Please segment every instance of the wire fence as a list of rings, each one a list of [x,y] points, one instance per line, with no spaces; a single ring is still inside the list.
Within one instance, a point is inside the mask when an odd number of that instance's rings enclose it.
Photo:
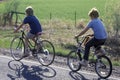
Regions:
[[[39,14],[35,15],[42,21],[42,20],[46,21],[44,20],[48,21],[47,20],[51,21],[56,19],[65,20],[63,21],[67,20],[65,21],[71,21],[72,23],[72,25],[73,23],[76,28],[77,24],[77,20],[80,20],[80,15],[76,13],[78,12],[74,11],[75,12],[70,12],[72,13],[68,12],[64,13],[64,16],[63,14],[62,16],[63,13],[61,13],[61,14],[56,12],[52,12],[44,14],[44,13]],[[16,24],[22,22],[25,16],[26,15],[22,12],[18,12],[12,11],[8,13],[3,15],[3,25]]]

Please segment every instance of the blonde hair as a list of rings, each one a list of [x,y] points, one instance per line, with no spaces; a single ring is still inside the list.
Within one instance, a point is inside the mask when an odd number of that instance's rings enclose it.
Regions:
[[[29,7],[26,7],[25,13],[26,11],[27,15],[33,15],[33,10],[32,6],[27,6]]]
[[[96,8],[92,8],[89,12],[88,15],[91,17],[98,18],[99,16],[99,12]]]

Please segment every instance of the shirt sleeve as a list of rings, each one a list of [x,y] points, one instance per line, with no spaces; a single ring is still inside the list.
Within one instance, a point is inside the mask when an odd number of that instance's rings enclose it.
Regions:
[[[29,20],[28,21],[28,17],[25,17],[23,21],[24,24],[27,24]]]
[[[87,25],[88,28],[92,28],[92,21],[90,21]]]

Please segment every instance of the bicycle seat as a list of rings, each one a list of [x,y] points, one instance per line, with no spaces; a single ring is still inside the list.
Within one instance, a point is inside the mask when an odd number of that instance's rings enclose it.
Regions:
[[[38,32],[37,35],[42,35],[44,33],[42,32]]]
[[[102,45],[98,45],[100,46],[95,47],[95,50],[100,50]]]
[[[38,32],[36,35],[37,37],[45,33],[41,32]]]

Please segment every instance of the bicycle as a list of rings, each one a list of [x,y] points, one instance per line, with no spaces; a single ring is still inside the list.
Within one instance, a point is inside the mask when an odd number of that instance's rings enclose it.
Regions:
[[[55,49],[53,45],[50,41],[46,40],[43,40],[39,38],[39,35],[41,34],[35,36],[35,43],[31,42],[33,41],[28,40],[28,48],[31,53],[33,57],[37,58],[38,60],[42,65],[47,66],[53,63],[55,56]],[[23,56],[25,52],[25,37],[26,35],[24,31],[25,30],[21,30],[21,35],[17,37],[16,38],[15,36],[11,42],[10,47],[11,55],[15,61],[16,60],[19,61],[23,59],[24,58],[26,57],[23,57]]]
[[[88,65],[90,66],[88,67],[95,67],[95,71],[100,78],[104,78],[105,79],[109,77],[111,75],[112,71],[112,64],[109,58],[105,55],[105,50],[104,53],[102,51],[104,50],[101,48],[100,47],[102,47],[103,46],[98,46],[97,48],[93,49],[94,50],[92,56],[92,57],[89,61]],[[70,51],[67,58],[67,64],[72,71],[75,72],[79,71],[81,69],[82,65],[80,63],[81,59],[82,61],[82,56],[84,53],[84,48],[82,46],[83,42],[87,39],[89,39],[87,38],[91,36],[89,35],[82,37],[82,41],[81,39],[80,43],[78,38],[76,38],[77,45],[77,49]],[[98,54],[101,53],[103,54],[102,55],[96,55]],[[98,47],[100,48],[99,50],[97,49]]]

